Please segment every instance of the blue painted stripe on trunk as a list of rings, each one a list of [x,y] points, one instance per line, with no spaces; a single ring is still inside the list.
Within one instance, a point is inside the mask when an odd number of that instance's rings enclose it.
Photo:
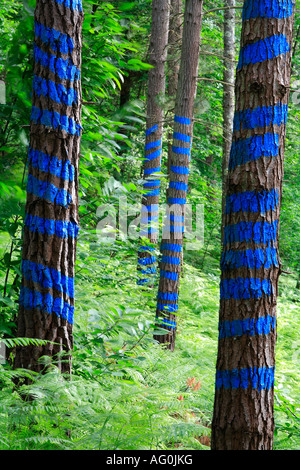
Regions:
[[[170,168],[171,171],[177,174],[187,174],[188,176],[189,172],[189,168],[187,167],[177,166],[171,165]]]
[[[172,225],[165,225],[163,230],[164,234],[163,235],[165,239],[165,232],[184,233],[184,226]]]
[[[188,135],[182,133],[176,132],[173,133],[173,138],[179,140],[189,143],[191,141],[191,137]]]
[[[42,50],[38,46],[34,45],[34,60],[39,63],[45,68],[49,68],[52,73],[57,74],[60,79],[65,80],[69,80],[72,82],[76,80],[79,80],[80,76],[80,71],[73,63],[71,59],[67,59],[59,58],[53,54],[47,53]]]
[[[184,216],[180,215],[166,214],[167,221],[168,220],[169,220],[173,222],[177,222],[182,223],[184,222]]]
[[[181,252],[182,250],[182,246],[178,244],[164,243],[162,243],[161,247],[161,251],[168,251]]]
[[[259,317],[258,319],[250,318],[239,320],[228,321],[224,321],[219,323],[219,339],[227,338],[237,336],[248,335],[252,336],[257,335],[268,334],[275,330],[276,326],[276,317],[268,315],[264,317]]]
[[[159,141],[150,142],[146,143],[145,146],[145,150],[148,150],[153,148],[160,147],[162,142],[161,140],[157,140]]]
[[[46,45],[50,46],[54,52],[59,52],[65,54],[73,53],[72,52],[74,48],[74,44],[72,38],[66,34],[62,33],[54,28],[50,28],[46,27],[40,23],[35,22],[35,36],[40,39]]]
[[[281,19],[290,17],[292,15],[293,11],[294,2],[290,0],[259,0],[261,1],[253,0],[246,0],[244,3],[242,17],[243,20],[247,20],[251,18],[276,18]]]
[[[234,170],[236,166],[244,164],[250,161],[254,161],[262,157],[274,157],[278,155],[279,149],[279,134],[267,133],[263,135],[255,135],[251,137],[244,139],[239,139],[233,142],[231,147],[229,165],[229,170]]]
[[[272,285],[269,279],[245,278],[240,277],[235,279],[222,279],[220,286],[220,295],[221,299],[237,299],[235,300],[244,299],[254,298],[256,299],[261,298],[263,294],[268,295],[272,295]]]
[[[41,218],[37,216],[33,216],[29,214],[25,214],[25,225],[30,231],[35,232],[42,234],[55,235],[61,238],[68,238],[66,237],[76,238],[78,234],[79,230],[78,225],[74,222],[67,222],[51,219],[47,219]]]
[[[217,390],[223,387],[226,389],[246,389],[250,387],[259,391],[264,390],[268,390],[274,386],[275,374],[275,367],[254,367],[252,368],[247,368],[228,370],[217,370],[216,375],[216,388]]]
[[[48,155],[40,151],[33,149],[29,146],[28,156],[28,160],[29,164],[43,172],[48,173],[55,176],[60,177],[67,181],[74,181],[75,173],[75,169],[69,160],[59,160],[57,157]]]
[[[58,188],[52,184],[46,181],[42,181],[34,177],[34,176],[30,174],[28,175],[27,192],[28,194],[32,194],[35,196],[57,204],[63,207],[68,207],[72,202],[72,197],[70,193],[63,189]]]
[[[180,265],[180,258],[176,257],[168,256],[163,255],[161,259],[161,263],[167,263],[176,265]]]
[[[22,264],[21,269],[23,274],[26,279],[39,284],[42,288],[54,288],[61,292],[67,294],[70,298],[74,298],[74,278],[63,275],[61,272],[38,263],[33,262],[28,260],[22,260]]]
[[[178,279],[178,273],[171,272],[162,270],[160,272],[160,276],[161,278],[165,278],[175,281],[179,280]]]
[[[249,109],[242,111],[236,111],[234,115],[233,128],[234,131],[237,131],[241,129],[251,129],[273,125],[278,125],[279,127],[282,123],[286,124],[287,120],[288,110],[288,105],[284,105],[280,103],[275,106],[268,106],[258,107],[253,109]]]
[[[139,271],[138,272],[142,274],[155,274],[156,272],[156,267],[149,267],[146,269],[139,269]]]
[[[157,303],[157,309],[161,311],[173,313],[171,312],[177,312],[178,310],[178,305],[171,305],[159,303]]]
[[[155,263],[157,260],[158,259],[154,256],[150,257],[146,257],[140,258],[138,260],[138,264],[143,265],[147,265]]]
[[[154,173],[159,172],[161,171],[161,167],[156,167],[154,168],[144,169],[144,175],[150,175]]]
[[[54,313],[58,316],[67,319],[68,323],[73,323],[74,313],[74,307],[66,302],[61,298],[55,298],[50,294],[43,294],[37,291],[34,291],[25,287],[21,287],[19,300],[20,304],[26,309],[30,309],[37,308],[49,314]]]
[[[156,322],[159,322],[157,323],[164,325],[162,326],[166,326],[172,329],[176,329],[176,322],[174,321],[169,320],[164,318],[160,318],[156,317]]]
[[[143,186],[144,188],[151,187],[160,186],[161,181],[159,180],[152,180],[145,182]]]
[[[55,129],[63,130],[72,135],[80,135],[80,131],[83,127],[78,123],[77,123],[71,118],[65,115],[61,115],[57,112],[53,112],[46,109],[42,110],[38,108],[33,106],[31,116],[31,121],[36,124],[40,124]]]
[[[149,136],[150,135],[156,131],[158,130],[158,126],[157,124],[153,126],[152,127],[147,129],[145,132],[145,136]]]
[[[82,0],[53,0],[58,4],[63,5],[72,10],[78,10],[80,13],[82,10]]]
[[[282,54],[285,54],[290,51],[290,46],[287,39],[285,35],[281,34],[277,35],[274,35],[247,45],[241,49],[238,63],[237,70],[241,69],[242,67],[247,65],[252,64],[260,63],[266,60],[273,59],[277,57]]]
[[[175,204],[184,205],[186,203],[186,199],[184,198],[169,197],[168,199],[168,203],[171,204]]]
[[[263,248],[252,250],[250,249],[238,251],[230,250],[222,253],[221,260],[221,268],[223,271],[233,269],[238,269],[244,267],[251,269],[258,269],[262,268],[268,269],[273,266],[278,267],[279,265],[277,258],[277,249],[272,247],[268,247],[264,249]]]
[[[190,148],[180,147],[172,146],[172,149],[173,153],[185,155],[190,155]]]
[[[188,187],[188,185],[186,183],[174,181],[172,181],[169,183],[169,187],[178,190],[187,191]]]
[[[58,103],[63,104],[70,106],[77,102],[77,92],[72,88],[65,88],[62,84],[56,83],[50,80],[46,80],[38,76],[34,75],[33,80],[33,89],[38,96],[48,97],[52,100]]]
[[[182,117],[175,115],[174,118],[174,122],[186,125],[190,125],[191,124],[191,120],[189,118],[183,117]]]
[[[160,190],[159,188],[153,189],[148,189],[144,188],[146,189],[143,193],[144,196],[146,197],[150,197],[154,196],[159,195]]]
[[[273,223],[263,222],[240,222],[233,225],[225,226],[224,231],[224,244],[232,242],[254,241],[256,243],[266,243],[269,241],[276,240],[277,236],[277,230],[278,222],[276,219]]]
[[[269,191],[265,190],[261,192],[249,191],[244,192],[240,193],[236,193],[226,197],[226,201],[225,212],[227,214],[239,212],[239,211],[255,213],[258,212],[264,214],[270,210],[275,210],[279,202],[279,194],[276,189],[272,189]]]
[[[176,301],[178,300],[178,294],[176,293],[166,293],[158,292],[157,298],[161,300],[165,300]]]

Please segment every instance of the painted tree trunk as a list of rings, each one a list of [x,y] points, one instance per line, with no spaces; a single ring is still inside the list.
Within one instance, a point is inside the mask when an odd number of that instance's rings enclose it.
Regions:
[[[225,224],[221,268],[219,334],[214,412],[212,427],[212,450],[270,450],[273,445],[274,423],[273,409],[274,391],[276,324],[276,307],[280,269],[278,246],[279,220],[282,188],[284,151],[291,68],[291,54],[294,14],[294,2],[290,0],[245,0],[243,8],[241,42],[239,61],[237,66],[235,94],[236,98],[232,144],[228,169],[229,173],[225,210]]]
[[[164,335],[157,335],[153,336],[161,343],[165,343],[172,351],[175,347],[176,315],[178,310],[179,280],[181,268],[180,259],[183,246],[184,224],[184,216],[188,185],[189,165],[190,161],[193,129],[194,121],[193,108],[195,96],[197,89],[197,81],[200,41],[200,36],[202,21],[202,0],[187,0],[185,7],[181,59],[175,108],[173,141],[170,171],[170,179],[167,196],[167,205],[166,224],[162,235],[161,250],[162,256],[160,266],[160,277],[157,301],[157,309],[156,313],[157,325],[162,327],[169,332]]]
[[[222,168],[222,238],[223,240],[225,209],[226,184],[227,176],[227,172],[229,161],[232,139],[232,135],[234,111],[234,93],[235,71],[235,6],[235,0],[225,0],[224,3],[225,10],[224,11],[224,40],[223,38],[224,48],[223,95],[223,145]]]
[[[78,227],[78,169],[80,149],[81,121],[81,86],[80,79],[81,57],[81,34],[83,19],[81,0],[37,0],[35,14],[34,65],[32,109],[31,120],[26,211],[23,236],[22,284],[19,301],[18,336],[50,340],[56,343],[41,347],[26,347],[16,349],[15,367],[40,371],[42,367],[39,363],[39,358],[43,355],[55,357],[59,353],[71,351],[73,342],[72,329],[74,310],[74,273]],[[58,363],[62,372],[70,372],[70,359]]]
[[[162,104],[162,99],[165,93],[165,66],[167,55],[167,50],[170,9],[169,0],[153,0],[152,5],[152,15],[151,36],[149,52],[149,64],[153,66],[148,73],[147,108],[145,143],[145,158],[143,170],[143,174],[145,182],[142,200],[141,223],[141,227],[140,238],[148,241],[141,244],[138,256],[138,272],[139,276],[137,283],[141,285],[153,285],[156,269],[157,262],[156,257],[152,255],[158,240],[158,221],[159,207],[160,177],[156,175],[161,172],[161,165],[162,143],[164,112]]]

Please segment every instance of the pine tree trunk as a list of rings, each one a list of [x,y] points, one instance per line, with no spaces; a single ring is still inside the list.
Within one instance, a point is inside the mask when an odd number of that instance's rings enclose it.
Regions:
[[[236,98],[233,137],[229,163],[229,172],[225,211],[225,223],[221,269],[219,333],[214,411],[212,427],[212,450],[269,450],[273,447],[274,419],[273,411],[275,360],[276,323],[276,309],[280,263],[278,248],[278,238],[280,207],[282,188],[284,150],[291,67],[291,53],[294,13],[293,2],[288,0],[283,2],[262,0],[246,0],[244,4],[240,54],[237,68],[235,94]]]
[[[181,268],[180,260],[183,244],[184,216],[188,185],[189,166],[194,122],[193,108],[195,96],[197,89],[197,81],[200,41],[200,36],[202,21],[202,0],[186,0],[184,19],[181,59],[176,100],[175,109],[173,141],[170,171],[170,181],[167,196],[167,222],[162,235],[160,273],[156,316],[158,324],[170,332],[166,334],[153,336],[161,343],[165,343],[172,351],[175,347],[176,313],[178,309],[179,279]]]
[[[27,190],[26,212],[23,235],[22,285],[20,294],[17,336],[44,339],[57,343],[41,347],[28,347],[16,348],[15,367],[40,371],[43,366],[38,362],[41,356],[46,355],[57,358],[57,354],[71,351],[73,343],[72,329],[74,310],[74,274],[78,225],[78,170],[80,149],[81,121],[81,87],[80,78],[81,56],[81,34],[83,19],[81,0],[61,1],[51,1],[37,0],[35,12],[34,65],[33,90],[30,136],[28,181]],[[62,372],[70,372],[72,362],[68,359],[61,359],[57,362]]]
[[[162,102],[165,92],[165,66],[167,55],[167,48],[168,38],[170,9],[169,0],[153,0],[152,5],[152,15],[151,36],[149,52],[149,64],[153,66],[148,73],[147,108],[145,146],[145,158],[143,171],[143,175],[145,180],[142,202],[141,223],[141,238],[147,240],[146,244],[142,242],[139,252],[138,261],[138,272],[140,276],[137,283],[143,285],[147,284],[153,285],[156,268],[156,257],[150,255],[158,241],[158,225],[160,178],[156,175],[161,171],[161,161],[163,126],[164,112]],[[153,246],[150,246],[148,240]]]
[[[223,89],[223,145],[222,168],[222,239],[223,237],[224,227],[226,184],[229,159],[232,140],[232,134],[234,110],[234,93],[235,71],[235,7],[235,0],[224,0],[224,7],[229,9],[224,9],[224,54]]]

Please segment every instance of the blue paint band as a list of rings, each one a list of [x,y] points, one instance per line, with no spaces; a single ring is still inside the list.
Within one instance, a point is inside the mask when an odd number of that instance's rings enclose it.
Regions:
[[[71,9],[72,10],[78,10],[80,13],[82,10],[82,0],[54,0],[57,4],[62,5],[63,5],[66,7]]]
[[[180,265],[180,258],[176,257],[169,256],[165,256],[163,255],[161,259],[161,263],[167,263],[176,265]]]
[[[159,195],[160,190],[159,189],[159,188],[155,189],[151,189],[153,190],[147,189],[149,190],[144,191],[143,195],[147,197],[151,197],[154,196]]]
[[[154,168],[144,169],[144,175],[148,175],[152,174],[156,172],[160,172],[161,171],[161,167],[156,167]]]
[[[73,119],[65,115],[61,115],[57,112],[52,112],[46,109],[42,110],[38,108],[33,106],[31,116],[31,121],[36,124],[39,124],[56,129],[63,130],[70,134],[79,136],[82,128],[80,124],[76,123]]]
[[[149,161],[154,160],[154,159],[159,157],[161,155],[162,151],[161,147],[160,149],[149,154],[145,156],[145,160],[146,162]]]
[[[249,335],[251,336],[256,335],[268,334],[275,330],[276,326],[276,317],[268,315],[264,317],[259,317],[258,319],[250,318],[239,320],[228,321],[224,321],[219,323],[219,339],[227,338],[236,336]]]
[[[164,318],[160,318],[156,317],[156,320],[158,323],[168,327],[172,329],[176,329],[176,322],[174,321],[169,320]]]
[[[189,125],[191,124],[191,120],[189,118],[177,116],[175,114],[174,118],[174,122],[182,124]]]
[[[161,247],[161,251],[168,251],[181,252],[182,250],[182,246],[178,244],[164,243],[162,243]]]
[[[168,199],[168,203],[171,204],[175,204],[184,205],[186,203],[186,199],[184,198],[169,197]]]
[[[178,311],[178,305],[170,305],[159,303],[157,303],[157,308],[158,310],[166,312],[170,312],[170,313]]]
[[[224,244],[228,243],[237,242],[248,242],[252,240],[256,243],[266,243],[269,241],[275,241],[277,238],[277,230],[278,222],[276,219],[273,223],[263,222],[240,222],[236,224],[227,226],[224,229]]]
[[[76,238],[79,232],[79,228],[77,224],[73,222],[67,222],[51,219],[47,219],[41,218],[37,216],[33,216],[29,214],[26,214],[25,219],[25,225],[30,231],[35,232],[42,234],[55,235],[61,238],[68,238],[66,237]]]
[[[157,212],[159,209],[159,205],[157,204],[153,204],[151,205],[142,205],[142,207],[141,211],[148,212]]]
[[[155,251],[155,248],[147,246],[141,246],[138,248],[138,252],[142,252],[149,251],[147,252]]]
[[[73,53],[72,52],[74,48],[74,44],[72,38],[66,34],[61,33],[61,32],[51,28],[46,27],[40,23],[35,22],[35,36],[40,39],[45,45],[49,45],[54,52],[59,52],[65,54]]]
[[[178,273],[171,272],[162,270],[160,272],[160,276],[161,278],[165,278],[175,281],[179,280],[178,279]]]
[[[174,132],[173,134],[173,138],[179,140],[189,143],[191,142],[191,137],[188,135],[177,132]]]
[[[58,188],[52,184],[46,181],[42,181],[34,177],[34,176],[30,174],[28,175],[27,192],[28,194],[32,194],[37,197],[41,198],[64,207],[68,207],[72,202],[72,197],[70,193],[63,189]]]
[[[77,92],[72,88],[66,89],[63,85],[54,82],[50,80],[46,80],[38,76],[34,75],[33,80],[33,89],[39,97],[42,95],[46,97],[49,96],[50,99],[56,102],[61,104],[63,103],[70,106],[77,102]]]
[[[172,225],[166,225],[163,230],[164,232],[179,233],[184,233],[184,226]]]
[[[287,18],[291,16],[293,12],[293,6],[294,4],[292,0],[260,0],[259,2],[256,0],[246,0],[244,3],[242,18],[243,20],[247,20],[251,18],[276,18],[280,19]]]
[[[254,161],[262,157],[273,157],[278,155],[279,149],[279,134],[268,133],[263,135],[255,135],[251,137],[244,139],[239,139],[233,142],[231,147],[229,165],[229,170],[233,170],[236,166],[244,164],[250,161]]]
[[[138,260],[138,264],[143,265],[143,266],[155,263],[157,260],[158,259],[154,256],[150,257],[148,257],[140,258]]]
[[[60,177],[67,181],[74,181],[75,173],[75,169],[69,160],[60,160],[56,157],[53,157],[42,152],[29,147],[28,156],[28,161],[30,165],[34,168],[36,168],[43,172],[52,174],[54,176]]]
[[[180,147],[172,146],[172,149],[173,153],[185,155],[190,155],[190,148]]]
[[[44,312],[49,314],[54,313],[58,316],[66,319],[69,323],[73,324],[74,312],[74,306],[69,304],[59,297],[55,298],[50,294],[42,294],[38,291],[34,291],[25,287],[21,287],[19,302],[24,308],[30,310],[34,308],[40,309]]]
[[[157,298],[161,300],[177,301],[178,299],[178,294],[176,293],[166,293],[158,292]]]
[[[156,272],[156,267],[149,267],[146,269],[140,269],[138,272],[142,274],[155,274]]]
[[[277,35],[274,35],[245,46],[241,49],[238,63],[237,70],[241,69],[242,67],[247,65],[252,64],[260,63],[266,60],[273,59],[277,57],[282,54],[285,54],[290,51],[290,46],[287,39],[285,35],[281,34]]]
[[[49,53],[49,54],[40,49],[38,46],[34,45],[34,58],[35,62],[40,63],[43,67],[48,68],[52,73],[57,74],[60,79],[64,80],[68,80],[72,81],[79,80],[80,76],[80,71],[73,63],[71,59],[67,59],[59,58]]]
[[[148,136],[157,131],[158,130],[158,126],[157,124],[153,126],[145,131],[145,135]]]
[[[61,274],[61,272],[43,265],[27,260],[22,260],[22,265],[21,269],[25,279],[26,279],[39,284],[42,288],[53,288],[68,295],[70,298],[74,298],[74,278],[66,276]]]
[[[236,111],[234,115],[233,130],[236,131],[243,129],[253,129],[272,125],[276,125],[280,126],[283,122],[285,125],[287,121],[288,111],[288,105],[284,105],[280,103],[275,106],[267,106],[259,107],[252,109],[248,109],[244,111]]]
[[[141,224],[148,224],[152,222],[158,222],[158,216],[152,216],[154,217],[149,216],[147,217],[142,217],[140,221]]]
[[[186,183],[174,181],[171,181],[169,184],[169,188],[172,188],[178,190],[187,191],[188,187],[188,185]]]
[[[217,370],[216,375],[216,389],[218,390],[223,387],[226,389],[246,389],[250,387],[259,391],[264,390],[268,390],[274,386],[275,378],[275,367],[254,367],[252,368],[247,368],[228,370]]]
[[[150,279],[140,279],[138,280],[137,281],[137,285],[143,285],[147,283],[149,283]]]
[[[264,190],[263,192],[248,191],[241,193],[237,193],[226,197],[226,201],[225,212],[227,214],[239,212],[239,211],[264,214],[270,210],[275,210],[279,202],[279,194],[276,189],[272,189],[269,191]]]
[[[178,215],[168,214],[170,213],[166,214],[167,221],[168,220],[169,220],[173,222],[177,222],[182,223],[184,222],[184,216],[180,215]]]
[[[146,181],[148,182],[144,183],[143,187],[145,188],[150,187],[160,186],[161,181],[159,180],[153,180],[149,181]]]
[[[223,271],[232,269],[236,269],[244,267],[251,269],[258,269],[262,268],[268,269],[273,266],[278,267],[279,265],[277,258],[277,250],[272,247],[268,247],[264,249],[261,248],[253,250],[249,249],[248,250],[236,251],[230,250],[222,253],[221,260],[221,268]]]
[[[221,299],[237,299],[235,300],[244,299],[254,298],[256,299],[261,298],[264,294],[268,296],[272,294],[272,285],[269,279],[245,278],[240,277],[236,279],[225,279],[221,281],[220,288],[220,295]]]
[[[148,150],[153,148],[160,147],[162,143],[162,141],[161,140],[157,140],[159,141],[149,142],[145,145],[145,150]]]
[[[172,165],[171,164],[170,169],[173,173],[180,174],[184,174],[188,175],[189,173],[189,168],[187,167],[175,166]]]

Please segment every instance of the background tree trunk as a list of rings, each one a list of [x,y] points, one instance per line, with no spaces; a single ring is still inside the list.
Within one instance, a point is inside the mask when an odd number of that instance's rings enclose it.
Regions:
[[[156,174],[161,171],[161,163],[162,143],[164,112],[162,100],[165,94],[165,66],[167,55],[168,34],[169,28],[170,5],[169,0],[153,0],[152,5],[152,14],[151,37],[149,51],[149,62],[153,67],[148,73],[147,108],[145,150],[145,159],[143,171],[144,179],[147,180],[144,184],[144,193],[142,199],[141,226],[141,238],[146,238],[151,244],[156,245],[158,232],[157,223],[158,224],[160,179]],[[151,251],[155,249],[147,244],[141,244],[138,259],[138,273],[141,275],[137,282],[142,285],[147,284],[152,285],[156,269],[156,257],[151,255]]]
[[[34,347],[16,348],[15,367],[40,371],[43,366],[39,364],[39,358],[43,355],[54,356],[64,351],[71,351],[73,343],[72,330],[74,307],[74,273],[78,227],[78,170],[80,149],[81,119],[81,89],[80,78],[81,56],[81,34],[83,19],[81,1],[73,1],[69,7],[63,2],[37,0],[35,12],[33,99],[30,134],[29,163],[26,210],[23,239],[22,282],[19,304],[18,327],[17,336],[50,340],[57,344],[43,347]],[[69,359],[58,362],[62,372],[70,372],[71,364]]]
[[[219,338],[214,411],[212,427],[212,450],[272,450],[274,429],[273,407],[276,328],[276,307],[280,269],[278,238],[280,207],[282,188],[284,148],[291,67],[291,52],[294,14],[292,2],[275,2],[246,0],[244,4],[240,54],[237,69],[235,94],[236,98],[233,138],[229,163],[229,172],[225,211],[225,223],[221,269]]]
[[[153,336],[161,343],[166,343],[171,350],[175,348],[176,314],[178,308],[179,278],[181,269],[180,260],[183,244],[184,214],[188,185],[189,166],[194,122],[193,108],[197,85],[201,26],[202,22],[202,8],[203,2],[199,0],[187,0],[185,7],[181,58],[175,109],[173,141],[170,171],[170,181],[167,196],[167,220],[162,237],[161,249],[162,257],[160,265],[160,276],[156,314],[158,326],[162,326],[170,332],[165,335],[157,335]]]

